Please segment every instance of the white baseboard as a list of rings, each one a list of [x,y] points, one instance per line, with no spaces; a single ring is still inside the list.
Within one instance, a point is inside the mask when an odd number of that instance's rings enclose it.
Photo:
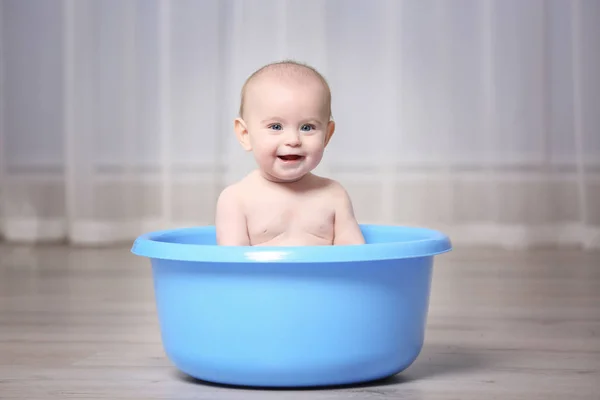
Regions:
[[[148,232],[192,226],[193,224],[187,224],[181,223],[177,224],[171,223],[166,223],[158,218],[138,221],[126,221],[120,222],[96,220],[87,220],[77,221],[72,224],[69,240],[70,243],[76,245],[103,245],[132,243],[138,236]]]
[[[51,219],[21,218],[6,218],[0,221],[0,234],[5,241],[12,242],[47,242],[64,241],[67,235],[68,229],[66,220],[61,218]]]
[[[546,246],[567,247],[579,247],[584,249],[595,250],[600,249],[600,227],[583,226],[576,224],[564,224],[533,226],[478,224],[441,228],[451,239],[456,246],[474,246],[497,247],[508,249],[523,249]]]
[[[162,229],[160,221],[147,220],[143,221],[127,221],[119,222],[91,220],[84,220],[74,222],[71,227],[69,242],[75,245],[103,245],[132,241],[142,233]]]
[[[94,220],[85,220],[77,221],[69,226],[66,219],[42,219],[20,218],[6,218],[0,226],[0,234],[6,242],[25,243],[54,242],[68,242],[75,245],[101,245],[121,243],[132,241],[139,235],[145,232],[164,229],[160,221],[149,220],[141,221],[125,221],[121,222]]]
[[[53,241],[58,242],[67,241],[72,244],[90,246],[131,243],[141,234],[152,231],[197,225],[202,223],[174,223],[166,224],[160,220],[147,220],[118,222],[101,220],[87,220],[75,221],[70,227],[64,219],[15,219],[8,218],[0,225],[2,235],[6,241],[32,243]],[[563,224],[540,226],[528,226],[485,224],[470,224],[453,226],[432,226],[448,235],[455,247],[494,247],[508,249],[524,249],[541,246],[558,247],[577,247],[589,250],[600,250],[600,226],[584,226],[576,224]]]

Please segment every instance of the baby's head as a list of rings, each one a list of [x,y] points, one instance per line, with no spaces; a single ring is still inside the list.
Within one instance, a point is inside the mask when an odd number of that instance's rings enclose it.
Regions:
[[[325,149],[335,129],[335,125],[331,118],[331,95],[329,87],[324,78],[313,68],[293,61],[284,61],[264,66],[249,77],[242,89],[239,117],[235,121],[235,132],[242,146],[248,151],[252,151],[262,173],[265,178],[279,182],[290,182],[297,181],[314,169],[320,163]]]

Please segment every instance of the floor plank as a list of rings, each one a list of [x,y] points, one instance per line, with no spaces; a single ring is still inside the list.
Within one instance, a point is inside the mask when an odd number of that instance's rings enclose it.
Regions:
[[[436,259],[425,347],[417,361],[406,371],[389,380],[361,386],[312,390],[258,390],[222,387],[192,380],[177,372],[164,356],[157,324],[149,262],[130,254],[127,248],[93,249],[72,249],[61,246],[0,246],[0,399],[251,399],[472,399],[491,398],[514,399],[600,399],[600,254],[566,250],[540,250],[528,252],[459,249]]]

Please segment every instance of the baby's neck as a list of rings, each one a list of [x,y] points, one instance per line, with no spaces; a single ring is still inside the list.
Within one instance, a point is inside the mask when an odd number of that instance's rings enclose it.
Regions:
[[[258,178],[262,180],[268,184],[272,184],[286,186],[290,187],[290,189],[295,188],[300,188],[305,186],[310,183],[313,179],[314,175],[312,173],[308,173],[304,175],[298,179],[291,181],[280,180],[265,173],[258,168],[255,172]]]

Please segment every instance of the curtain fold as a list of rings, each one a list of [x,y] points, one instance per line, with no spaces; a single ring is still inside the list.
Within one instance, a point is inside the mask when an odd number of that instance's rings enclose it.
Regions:
[[[310,63],[327,77],[333,92],[333,114],[338,128],[317,171],[342,182],[349,189],[359,222],[427,226],[445,231],[456,244],[525,247],[536,245],[568,245],[600,249],[600,9],[600,2],[589,0],[482,0],[411,0],[370,2],[358,0],[176,0],[1,0],[0,9],[0,236],[14,242],[67,241],[74,244],[101,244],[134,240],[137,235],[151,230],[213,223],[215,201],[222,188],[250,171],[255,161],[237,144],[233,131],[241,86],[248,75],[267,62],[288,58]]]

